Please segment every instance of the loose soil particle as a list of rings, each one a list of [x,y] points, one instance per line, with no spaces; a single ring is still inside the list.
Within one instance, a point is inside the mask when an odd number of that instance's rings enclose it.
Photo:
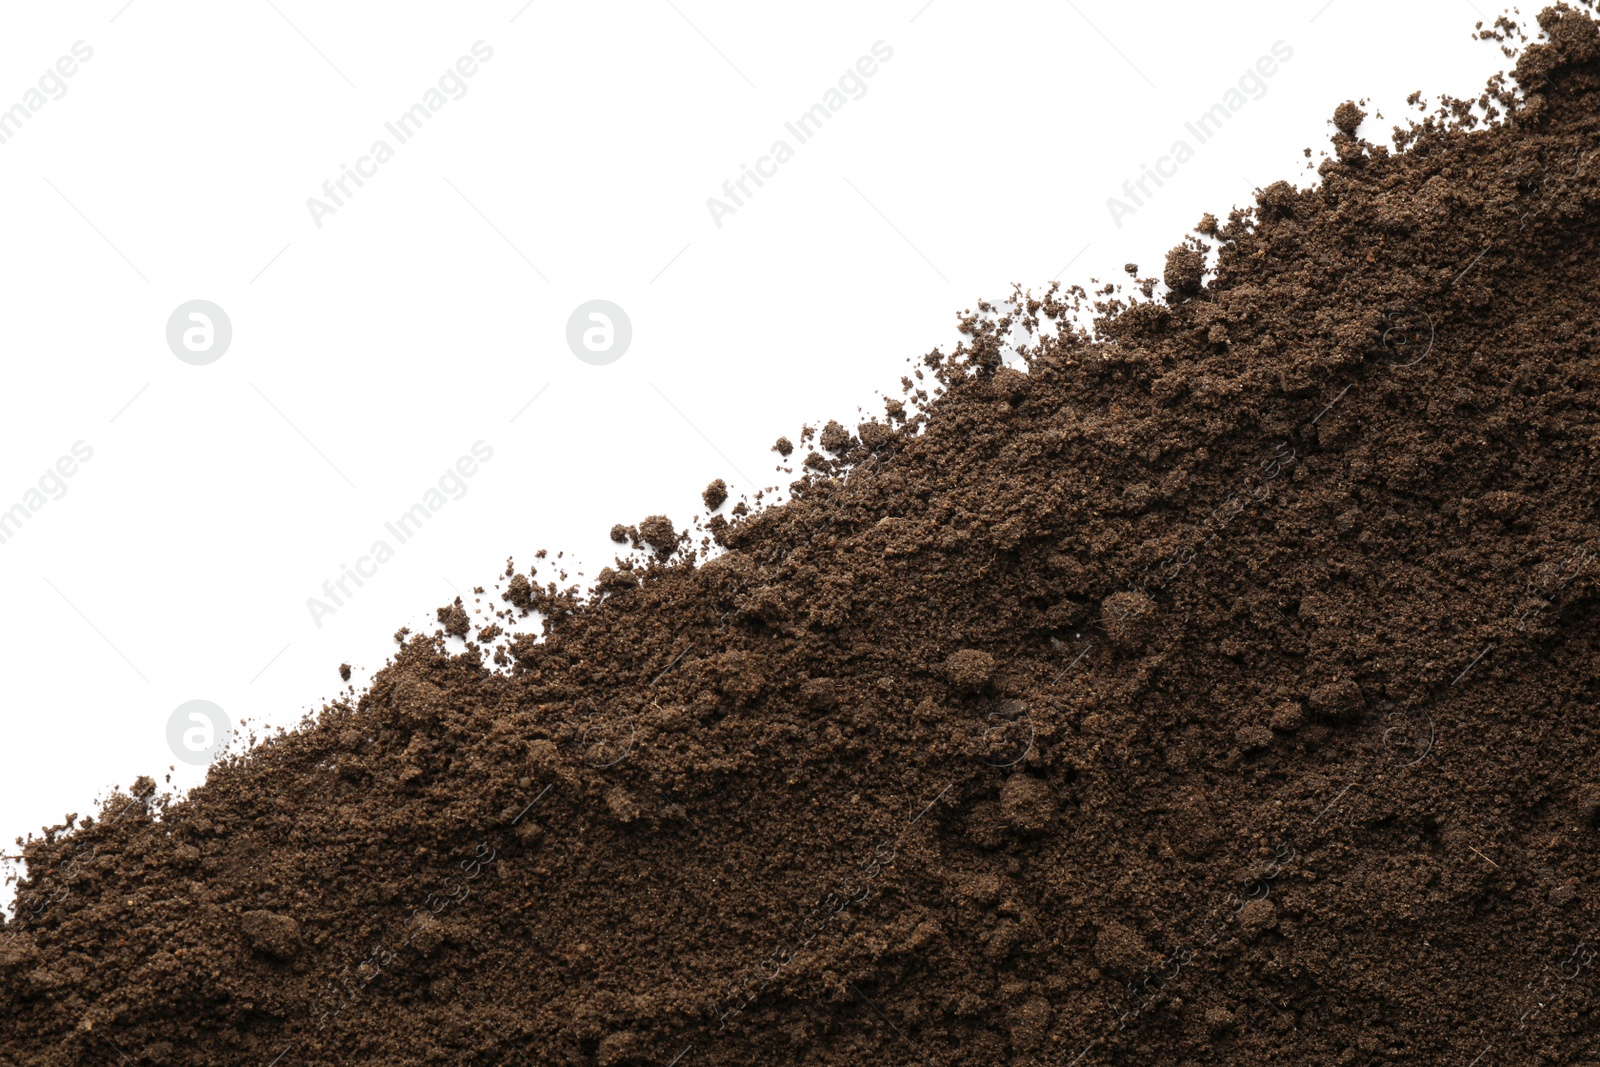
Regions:
[[[1559,5],[1539,16],[1546,40],[1521,46],[1516,94],[1492,84],[1487,124],[1461,103],[1403,132],[1397,153],[1357,141],[1348,103],[1316,189],[1275,184],[1219,226],[1209,282],[1196,275],[1194,239],[1168,257],[1166,300],[1053,291],[966,315],[957,353],[932,353],[906,382],[917,414],[822,432],[815,464],[782,507],[733,511],[706,561],[659,515],[612,536],[656,549],[588,601],[508,573],[507,611],[541,611],[546,632],[511,639],[509,672],[492,672],[480,647],[447,655],[444,634],[466,626],[459,602],[442,609],[440,634],[408,637],[365,694],[218,766],[187,798],[155,797],[151,781],[27,843],[28,876],[0,936],[0,1063],[340,1064],[1426,1064],[1596,1062],[1597,813],[1596,468],[1600,395],[1600,35],[1588,16]],[[1003,365],[1015,326],[1057,322],[1023,348],[1027,374]],[[1099,314],[1095,339],[1070,324],[1087,299]]]
[[[702,499],[708,512],[715,512],[728,499],[728,487],[724,479],[718,478],[709,483],[702,493]]]

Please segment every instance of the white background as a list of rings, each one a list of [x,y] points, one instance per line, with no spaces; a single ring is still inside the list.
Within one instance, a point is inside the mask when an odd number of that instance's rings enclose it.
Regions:
[[[214,700],[234,719],[289,725],[339,690],[338,663],[354,663],[358,685],[386,660],[400,625],[431,626],[432,609],[548,547],[587,581],[613,557],[609,526],[663,511],[686,527],[710,478],[725,477],[736,494],[789,483],[769,445],[805,422],[880,412],[911,358],[955,342],[955,312],[1023,286],[1119,279],[1129,260],[1150,275],[1205,210],[1220,215],[1275,178],[1310,183],[1338,101],[1367,96],[1383,111],[1362,133],[1384,141],[1410,90],[1471,96],[1506,62],[1495,45],[1471,40],[1474,22],[1498,12],[1460,0],[1221,3],[982,3],[954,0],[759,5],[690,0],[564,5],[544,0],[442,5],[97,0],[73,5],[7,5],[0,34],[0,109],[14,105],[80,39],[94,55],[0,150],[4,372],[0,428],[0,511],[16,503],[80,439],[94,455],[0,550],[0,838],[35,831],[143,772],[189,787],[203,772],[175,761],[165,742],[168,715],[187,699]],[[358,557],[477,440],[495,454],[432,521],[319,629],[305,602]],[[1105,205],[1209,108],[1280,39],[1294,51],[1266,86],[1120,229]],[[567,316],[590,298],[614,300],[632,317],[633,346],[608,367],[580,363],[564,343]],[[208,367],[179,362],[165,344],[167,316],[196,297],[219,303],[234,326],[230,350]],[[384,130],[481,39],[494,55],[406,145]],[[784,130],[880,40],[894,53],[809,144]],[[796,155],[719,229],[705,203],[782,137]],[[305,202],[382,137],[396,154],[318,229]]]

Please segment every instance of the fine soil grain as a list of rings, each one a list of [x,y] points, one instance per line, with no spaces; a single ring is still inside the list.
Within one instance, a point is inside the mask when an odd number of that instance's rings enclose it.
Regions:
[[[504,592],[508,638],[495,669],[459,600],[440,609],[438,634],[407,636],[365,693],[327,706],[302,728],[219,763],[187,797],[158,796],[150,779],[26,843],[27,876],[0,934],[0,1064],[348,1065],[353,1064],[1455,1064],[1600,1064],[1600,934],[1596,466],[1600,456],[1600,33],[1587,13],[1557,4],[1518,52],[1513,78],[1399,130],[1394,149],[1359,140],[1360,108],[1344,104],[1315,188],[1273,183],[1222,222],[1210,217],[1166,261],[1167,289],[1026,292],[963,317],[964,344],[920,362],[882,419],[802,433],[803,471],[786,504],[713,516],[709,557],[664,515],[612,533],[634,549],[583,598],[509,569]]]

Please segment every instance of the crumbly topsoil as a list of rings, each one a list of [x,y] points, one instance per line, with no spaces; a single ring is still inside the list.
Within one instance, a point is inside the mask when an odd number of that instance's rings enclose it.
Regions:
[[[1595,1062],[1600,1001],[1596,675],[1597,471],[1600,395],[1600,35],[1588,16],[1558,6],[1540,17],[1548,41],[1521,48],[1517,96],[1493,85],[1487,124],[1456,108],[1405,133],[1397,153],[1337,133],[1315,190],[1272,184],[1201,242],[1213,275],[1191,296],[1050,293],[970,316],[964,346],[923,366],[927,403],[852,430],[830,426],[790,501],[713,526],[727,552],[704,562],[669,527],[637,531],[654,551],[592,601],[558,610],[522,574],[509,583],[512,604],[552,609],[546,638],[513,640],[509,673],[428,637],[409,638],[363,696],[214,769],[187,799],[160,801],[147,779],[99,813],[30,841],[16,912],[0,929],[0,1064],[1189,1064],[1470,1064]],[[1001,364],[1019,326],[1066,316],[1098,298],[1099,336],[1030,334],[1026,374]]]

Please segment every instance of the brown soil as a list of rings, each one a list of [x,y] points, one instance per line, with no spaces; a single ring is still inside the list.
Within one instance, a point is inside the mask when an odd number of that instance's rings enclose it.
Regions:
[[[710,482],[702,494],[703,502],[708,512],[715,512],[726,500],[728,496],[728,487],[724,479],[719,478]]]
[[[512,638],[510,674],[491,672],[480,645],[450,657],[441,634],[407,639],[365,695],[221,765],[186,799],[154,797],[151,781],[26,845],[30,874],[0,935],[0,1063],[320,1064],[1564,1064],[1597,1062],[1597,833],[1596,459],[1600,457],[1599,34],[1589,17],[1560,7],[1540,16],[1549,42],[1523,45],[1515,73],[1526,98],[1493,87],[1487,125],[1458,103],[1404,133],[1398,154],[1355,140],[1345,109],[1318,189],[1273,185],[1167,266],[1182,293],[1152,301],[1101,290],[1097,340],[1067,327],[1027,348],[1027,374],[1001,365],[1017,324],[1066,319],[1088,294],[1018,295],[1020,310],[979,305],[960,351],[930,356],[886,421],[825,428],[788,505],[734,514],[714,532],[728,551],[707,561],[661,516],[614,534],[653,551],[620,563],[591,603],[508,572],[507,611],[547,611],[545,639]],[[467,626],[459,601],[439,615],[452,634]],[[1215,276],[1193,278],[1200,248]]]

